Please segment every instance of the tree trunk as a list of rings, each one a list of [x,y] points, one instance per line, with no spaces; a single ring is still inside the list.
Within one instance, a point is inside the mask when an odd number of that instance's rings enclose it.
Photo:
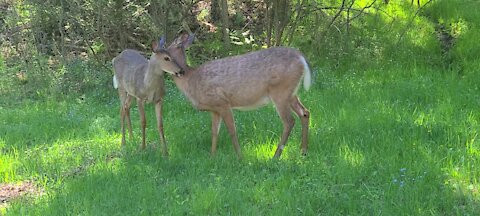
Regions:
[[[305,4],[305,0],[299,0],[297,3],[295,10],[296,12],[295,20],[293,22],[290,27],[289,33],[287,34],[288,40],[288,45],[290,45],[291,44],[293,40],[293,36],[296,30],[296,28],[300,20],[304,13],[304,9],[303,8]]]
[[[177,31],[180,27],[182,18],[184,17],[181,17],[182,6],[184,6],[177,0],[161,0],[166,2],[163,6],[164,11],[166,11],[166,16],[164,27],[164,32],[166,39],[166,43],[168,43],[174,40],[176,36],[177,32]]]
[[[177,33],[177,29],[179,29],[182,23],[181,21],[182,19],[181,14],[182,8],[182,4],[177,0],[154,0],[151,4],[151,10],[149,12],[157,29],[157,37],[164,36],[166,37],[166,42],[168,43],[174,40]]]
[[[221,19],[221,28],[223,36],[223,40],[225,44],[226,47],[229,47],[230,43],[229,35],[228,30],[227,31],[229,25],[228,18],[228,5],[227,0],[218,0],[219,7],[220,11]]]
[[[273,3],[275,30],[275,45],[277,46],[281,45],[282,41],[282,37],[285,27],[288,23],[290,17],[289,16],[289,5],[288,0],[274,0]]]
[[[220,9],[220,5],[219,1],[221,0],[211,0],[211,10],[210,8],[211,22],[214,23],[220,23],[221,17]]]
[[[265,0],[266,10],[266,22],[267,26],[266,33],[266,39],[267,47],[271,47],[272,30],[273,18],[273,13],[272,4],[271,0]]]

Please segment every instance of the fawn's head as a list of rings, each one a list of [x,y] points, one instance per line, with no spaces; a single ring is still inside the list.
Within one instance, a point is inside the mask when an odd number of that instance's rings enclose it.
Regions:
[[[163,36],[159,41],[159,42],[156,41],[152,42],[152,49],[153,53],[150,59],[150,64],[166,72],[177,76],[181,76],[183,74],[183,70],[171,56],[168,51],[163,48],[165,43],[165,39]]]

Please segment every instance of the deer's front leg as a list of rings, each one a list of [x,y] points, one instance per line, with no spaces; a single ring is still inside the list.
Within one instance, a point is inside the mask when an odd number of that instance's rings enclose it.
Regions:
[[[241,149],[240,148],[236,132],[234,120],[232,111],[229,107],[228,109],[222,110],[219,112],[226,126],[231,137],[232,143],[238,158],[241,159],[242,159]]]

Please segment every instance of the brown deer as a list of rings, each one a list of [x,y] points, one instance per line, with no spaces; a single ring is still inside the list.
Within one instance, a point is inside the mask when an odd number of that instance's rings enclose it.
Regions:
[[[299,51],[291,48],[279,47],[271,48],[231,57],[210,61],[196,68],[191,68],[186,64],[185,55],[185,49],[192,43],[194,35],[182,34],[166,50],[183,70],[176,73],[168,72],[174,75],[173,78],[177,86],[189,99],[197,109],[211,112],[212,120],[212,141],[211,152],[213,156],[216,152],[217,142],[221,118],[223,120],[231,137],[234,148],[238,157],[242,157],[236,132],[232,109],[248,110],[273,102],[283,123],[283,132],[275,153],[274,158],[280,157],[295,121],[290,111],[294,111],[302,121],[302,141],[301,148],[303,156],[307,153],[308,140],[309,111],[303,106],[296,94],[302,79],[304,88],[308,90],[311,84],[311,74],[305,59]]]
[[[136,98],[141,120],[142,140],[141,147],[145,149],[145,132],[146,122],[144,108],[145,102],[151,102],[155,104],[155,109],[157,121],[157,125],[159,132],[163,154],[164,156],[168,156],[168,152],[164,136],[162,114],[162,101],[165,93],[164,86],[164,80],[163,75],[165,70],[170,73],[179,73],[181,69],[163,48],[165,40],[163,36],[158,43],[153,41],[152,46],[153,52],[149,61],[137,51],[129,49],[124,50],[112,60],[115,73],[113,79],[114,87],[118,89],[121,105],[120,112],[121,116],[122,146],[125,146],[125,130],[124,123],[126,117],[130,138],[133,138],[130,116],[130,108],[132,96]]]

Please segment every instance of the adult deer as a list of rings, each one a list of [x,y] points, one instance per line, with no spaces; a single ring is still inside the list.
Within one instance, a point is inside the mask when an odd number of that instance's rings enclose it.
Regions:
[[[306,155],[308,144],[308,136],[309,112],[302,104],[296,94],[302,79],[304,88],[308,90],[311,84],[311,76],[309,68],[302,54],[293,48],[278,47],[252,52],[246,54],[210,61],[196,68],[191,68],[186,64],[185,55],[185,50],[193,41],[193,35],[183,34],[176,39],[167,49],[172,58],[176,61],[183,70],[173,74],[173,78],[177,86],[187,96],[194,106],[200,110],[210,111],[212,118],[212,141],[211,152],[213,156],[216,152],[217,142],[221,118],[223,120],[231,137],[234,148],[238,157],[242,157],[236,132],[232,109],[252,109],[273,102],[283,123],[283,132],[275,153],[274,158],[280,157],[295,121],[292,115],[292,110],[298,115],[302,123],[302,142],[301,146],[302,154]]]
[[[130,138],[133,138],[130,116],[130,108],[132,96],[136,98],[140,115],[141,122],[142,138],[141,148],[145,149],[145,132],[146,122],[144,108],[145,102],[151,102],[155,104],[155,109],[157,121],[157,125],[160,137],[163,155],[168,157],[168,152],[164,136],[162,114],[162,101],[165,93],[164,86],[164,81],[163,77],[164,71],[171,73],[179,73],[181,69],[163,48],[165,41],[163,36],[158,43],[152,42],[153,53],[149,61],[137,51],[129,49],[123,51],[112,60],[115,73],[113,79],[114,87],[118,89],[121,105],[120,112],[121,116],[122,146],[125,146],[125,130],[124,123],[126,117]]]

